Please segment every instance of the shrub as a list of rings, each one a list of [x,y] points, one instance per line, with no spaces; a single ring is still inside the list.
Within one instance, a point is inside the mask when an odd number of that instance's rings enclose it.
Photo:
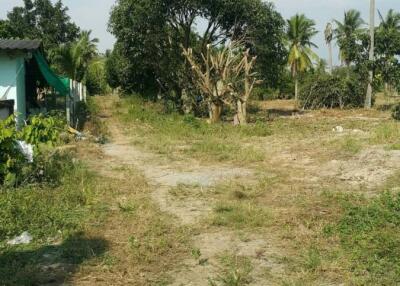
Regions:
[[[392,116],[395,120],[400,120],[400,104],[399,104],[393,109]]]
[[[40,115],[29,118],[30,125],[25,126],[20,132],[15,127],[15,122],[13,116],[5,120],[0,122],[0,185],[15,186],[24,183],[42,182],[47,181],[52,182],[59,179],[53,173],[54,170],[59,171],[60,169],[57,163],[61,163],[61,158],[57,157],[56,153],[48,151],[45,146],[52,147],[58,144],[60,140],[59,134],[65,125],[63,120],[56,116],[49,116]],[[35,163],[28,163],[25,157],[18,148],[16,143],[19,139],[35,146],[34,151]]]
[[[320,75],[309,79],[308,79],[301,89],[299,98],[302,106],[306,109],[330,108],[363,107],[366,91],[366,86],[363,82],[358,80],[354,77],[349,78],[338,75]]]
[[[59,139],[60,131],[64,130],[65,124],[64,120],[57,116],[47,116],[40,114],[41,115],[32,116],[29,120],[29,124],[21,130],[20,138],[30,144],[37,146],[40,144],[46,144],[52,146],[59,144]]]
[[[13,184],[16,180],[16,178],[18,171],[21,167],[21,165],[24,160],[23,156],[16,147],[15,142],[18,135],[15,126],[15,122],[13,117],[9,117],[8,119],[0,122],[0,184]]]

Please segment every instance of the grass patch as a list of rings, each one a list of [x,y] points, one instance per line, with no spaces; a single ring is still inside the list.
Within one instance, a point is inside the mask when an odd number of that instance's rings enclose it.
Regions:
[[[367,285],[398,285],[400,279],[400,194],[385,193],[371,201],[367,202],[362,199],[358,201],[345,204],[345,212],[343,216],[337,224],[326,228],[327,233],[332,232],[338,235],[346,256],[350,262],[351,268],[351,272],[358,278],[362,278]]]
[[[229,227],[237,229],[256,228],[268,226],[271,222],[271,215],[268,211],[263,208],[256,205],[251,202],[219,202],[214,208],[213,213],[211,219],[211,224],[214,226],[218,226]]]
[[[4,245],[4,241],[25,231],[28,231],[38,243],[46,241],[50,238],[60,236],[64,236],[79,230],[82,223],[82,219],[87,213],[86,205],[92,194],[93,180],[92,176],[85,171],[85,167],[78,163],[74,165],[71,170],[62,170],[64,173],[61,180],[60,186],[54,187],[43,185],[38,186],[34,185],[13,189],[3,189],[0,193],[0,245]]]
[[[74,272],[80,264],[93,258],[101,256],[107,249],[107,242],[101,238],[87,236],[83,232],[85,225],[90,219],[96,215],[96,210],[91,209],[91,202],[94,197],[96,181],[94,176],[86,171],[86,167],[79,163],[67,164],[68,168],[59,168],[60,180],[57,185],[51,184],[28,185],[14,189],[1,188],[0,195],[0,280],[3,285],[40,285],[49,283],[54,279],[58,281],[66,279],[68,272]],[[27,230],[33,237],[32,243],[28,245],[9,246],[7,240],[21,234]],[[67,269],[62,271],[62,267],[49,271],[45,265],[51,264],[66,265]]]
[[[390,122],[386,122],[379,125],[374,131],[372,138],[372,142],[376,144],[383,144],[388,145],[386,144],[396,145],[400,144],[400,122],[391,121]]]
[[[210,286],[234,286],[247,285],[252,282],[251,273],[253,269],[253,266],[249,258],[241,256],[233,255],[226,253],[219,258],[221,266],[220,273],[217,278],[213,279],[209,279]]]
[[[230,124],[221,123],[219,124],[209,124],[202,120],[189,115],[181,115],[177,113],[171,113],[165,112],[163,106],[153,103],[146,102],[134,96],[123,100],[122,102],[116,105],[119,110],[120,117],[124,122],[132,127],[130,131],[142,138],[141,142],[135,142],[141,144],[153,151],[163,154],[170,154],[173,152],[183,152],[201,160],[214,161],[238,161],[255,162],[263,160],[263,153],[253,147],[246,145],[245,141],[253,138],[271,136],[271,130],[267,124],[259,123],[236,127]],[[124,113],[120,110],[128,110]]]

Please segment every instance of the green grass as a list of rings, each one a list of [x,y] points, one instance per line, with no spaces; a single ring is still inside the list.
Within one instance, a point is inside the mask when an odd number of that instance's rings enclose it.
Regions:
[[[24,231],[29,231],[33,236],[35,241],[39,243],[53,237],[67,235],[74,232],[79,229],[82,223],[82,219],[87,213],[86,205],[91,195],[91,184],[93,181],[91,175],[85,171],[85,167],[79,164],[75,164],[72,170],[63,170],[60,172],[65,172],[61,180],[60,186],[55,187],[44,185],[35,185],[27,186],[15,189],[3,189],[0,193],[0,245],[4,245],[4,241],[15,236],[20,234]]]
[[[395,145],[400,144],[400,123],[395,121],[390,121],[381,124],[375,129],[372,138],[372,142],[376,144]]]
[[[241,256],[234,255],[226,253],[219,257],[219,261],[221,265],[220,272],[217,278],[213,279],[210,278],[209,281],[210,286],[238,286],[247,285],[252,282],[251,273],[253,269],[253,266],[249,258]]]
[[[166,113],[161,105],[146,102],[133,96],[123,100],[122,104],[117,104],[117,108],[122,109],[127,109],[127,113],[120,115],[122,119],[140,139],[137,139],[135,143],[143,145],[153,151],[163,154],[170,155],[174,152],[182,152],[200,160],[215,161],[221,161],[258,162],[264,159],[262,152],[254,147],[248,146],[252,138],[271,136],[271,130],[267,124],[259,123],[251,124],[247,126],[236,127],[231,124],[226,123],[214,124],[209,124],[204,120],[198,119],[190,115],[181,115],[177,113]]]
[[[272,216],[270,212],[263,208],[251,202],[240,201],[236,202],[230,202],[220,201],[214,208],[213,213],[211,217],[211,225],[221,227],[228,227],[236,229],[244,229],[249,228],[253,229],[267,226],[271,224]]]
[[[385,193],[370,201],[362,198],[358,200],[350,200],[344,203],[344,213],[341,219],[336,224],[330,225],[325,228],[325,232],[331,235],[337,235],[341,246],[343,250],[342,253],[343,258],[348,261],[350,267],[349,271],[353,274],[353,281],[359,281],[363,285],[398,285],[400,279],[400,194],[389,193]]]
[[[54,275],[62,279],[67,275],[67,271],[54,270],[50,276],[42,266],[57,263],[69,265],[68,271],[72,272],[83,262],[102,255],[107,250],[107,242],[100,238],[87,237],[83,232],[85,226],[90,218],[96,215],[96,211],[90,207],[95,191],[95,177],[86,171],[86,167],[79,163],[73,163],[65,162],[64,167],[57,170],[60,174],[60,180],[57,185],[53,184],[28,185],[14,189],[3,188],[0,192],[0,285],[35,285],[40,282],[51,280]],[[9,246],[6,241],[20,234],[25,231],[29,231],[34,240],[28,245]]]
[[[352,251],[353,260],[358,262],[355,266],[355,271],[361,273],[368,269],[373,277],[387,278],[391,277],[400,283],[400,194],[395,195],[387,193],[367,204],[360,206],[352,205],[347,208],[345,215],[338,225],[338,231],[340,235],[343,246]]]
[[[355,155],[359,153],[362,149],[362,145],[360,141],[360,140],[350,136],[346,136],[340,143],[340,151],[346,154],[351,155]]]

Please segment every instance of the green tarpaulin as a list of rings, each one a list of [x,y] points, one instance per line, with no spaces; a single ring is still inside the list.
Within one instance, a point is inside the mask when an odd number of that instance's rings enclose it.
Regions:
[[[69,79],[67,78],[62,78],[55,74],[51,69],[47,63],[45,59],[41,53],[37,51],[34,52],[34,57],[37,63],[42,74],[46,80],[49,85],[53,87],[56,91],[60,93],[61,95],[66,96],[69,94]]]

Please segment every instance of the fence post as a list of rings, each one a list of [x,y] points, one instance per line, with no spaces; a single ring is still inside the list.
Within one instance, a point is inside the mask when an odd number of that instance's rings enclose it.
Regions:
[[[69,94],[66,95],[66,112],[67,122],[70,127],[71,125],[71,102],[70,104],[71,98],[71,94],[73,91],[73,87],[72,80],[70,80],[70,90]]]
[[[83,98],[85,103],[87,103],[87,89],[86,85],[84,85],[83,90]]]

